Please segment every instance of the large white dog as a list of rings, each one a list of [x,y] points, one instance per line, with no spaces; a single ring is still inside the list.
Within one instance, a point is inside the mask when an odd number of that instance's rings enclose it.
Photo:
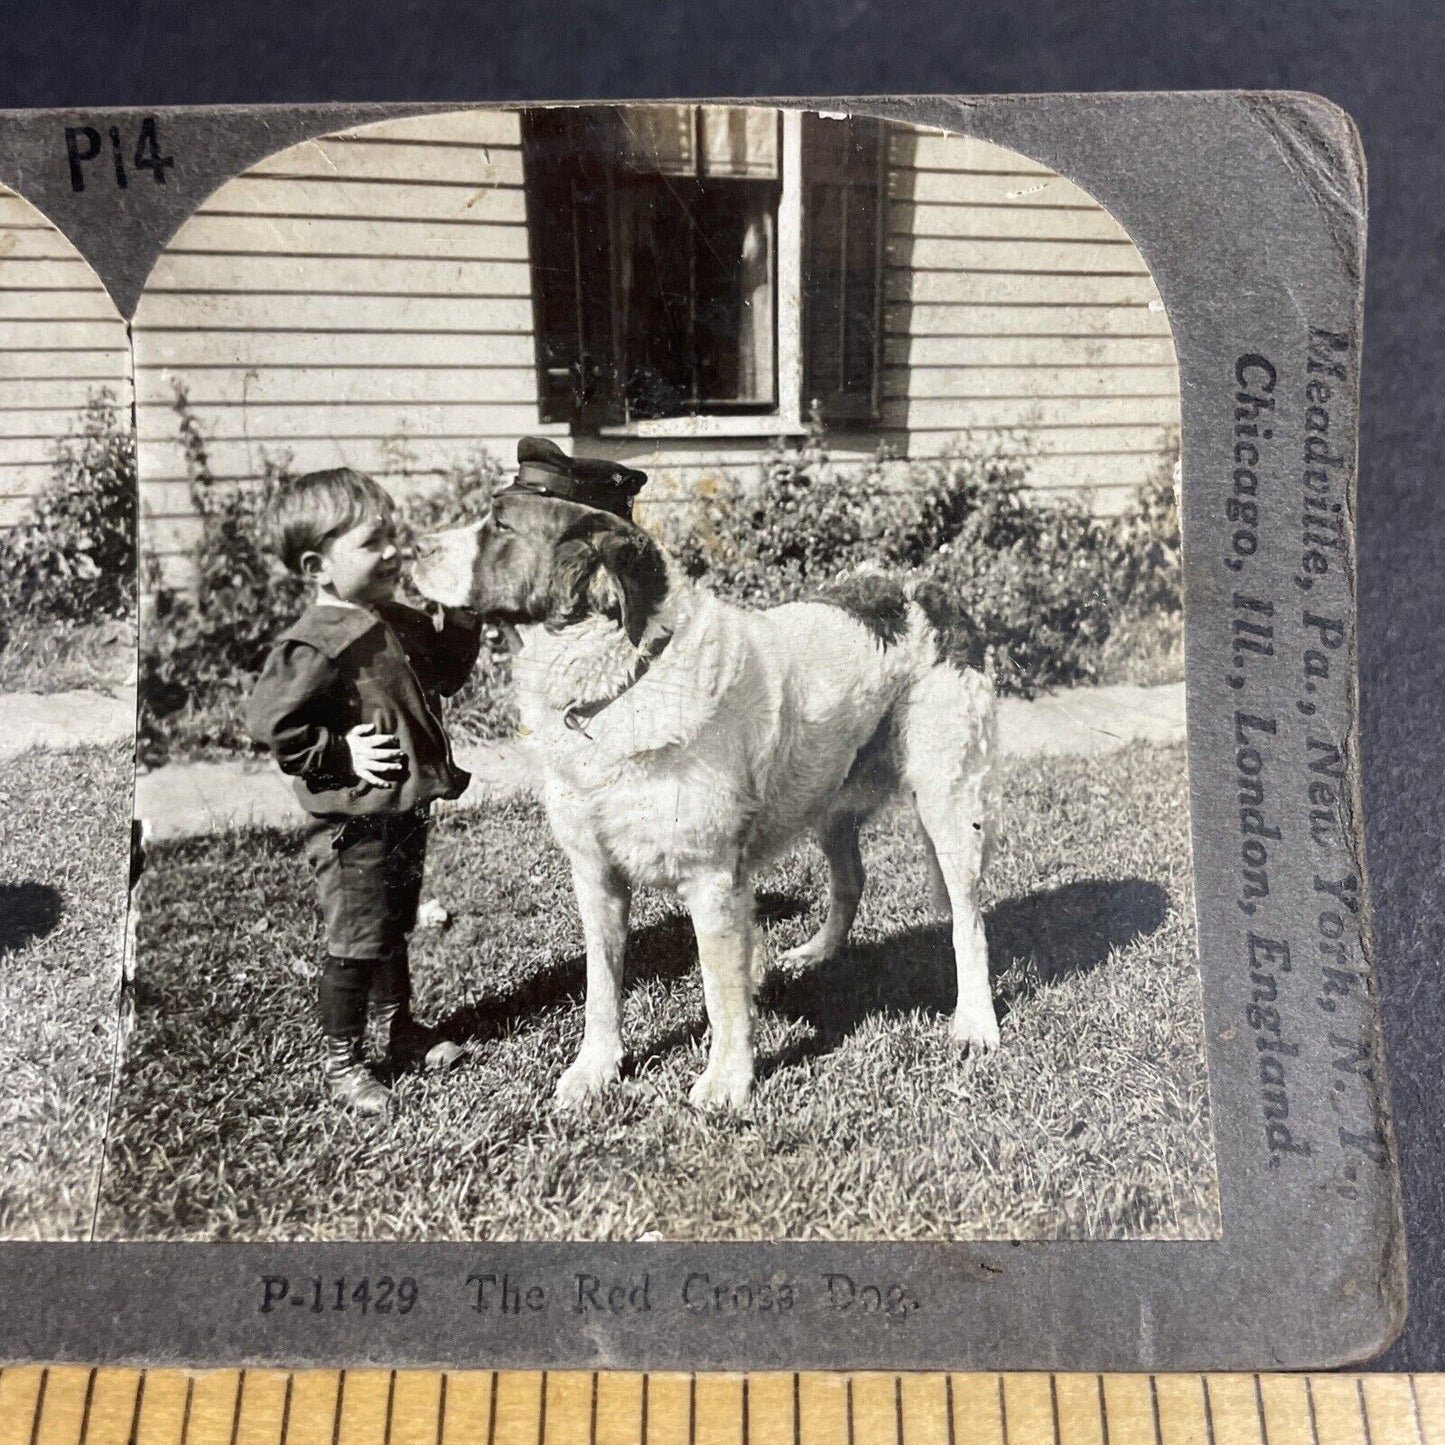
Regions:
[[[587,992],[583,1046],[556,1088],[559,1104],[577,1103],[617,1078],[622,1059],[621,994],[631,892],[638,885],[669,886],[679,893],[695,925],[711,1038],[708,1065],[690,1093],[696,1106],[741,1106],[753,1085],[753,875],[810,830],[817,835],[831,870],[825,921],[794,956],[821,962],[843,946],[865,882],[859,846],[860,825],[886,798],[901,793],[913,801],[927,841],[935,903],[951,911],[958,991],[952,1037],[971,1050],[988,1050],[999,1043],[978,894],[989,821],[988,781],[994,748],[994,698],[975,630],[940,592],[861,573],[811,601],[755,612],[727,604],[685,580],[643,530],[608,513],[553,498],[505,491],[476,523],[423,540],[413,573],[423,595],[515,626],[514,664],[523,739],[541,757],[546,814],[570,860],[586,943]]]

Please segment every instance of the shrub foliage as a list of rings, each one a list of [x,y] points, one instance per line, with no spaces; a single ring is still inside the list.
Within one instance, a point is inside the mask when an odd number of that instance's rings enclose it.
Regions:
[[[970,613],[989,643],[990,665],[1001,690],[1029,695],[1043,687],[1092,680],[1132,657],[1159,657],[1178,650],[1182,620],[1179,541],[1170,458],[1122,515],[1103,519],[1072,499],[1040,501],[1025,489],[1030,447],[1017,434],[963,435],[943,457],[905,461],[882,451],[866,466],[836,464],[815,418],[803,439],[767,451],[755,484],[728,475],[687,497],[654,500],[649,525],[687,573],[732,600],[758,608],[803,598],[852,570],[884,569],[939,581]],[[266,457],[257,482],[223,483],[211,473],[203,437],[180,386],[175,411],[189,464],[191,499],[200,523],[194,592],[165,588],[151,566],[151,604],[140,661],[142,757],[158,763],[172,750],[200,753],[249,748],[240,708],[273,640],[301,610],[304,589],[264,551],[264,516],[275,488],[290,474],[290,457]],[[418,533],[466,520],[483,509],[503,474],[496,460],[480,450],[454,466],[439,485],[402,500],[403,529]],[[515,727],[505,653],[488,654],[449,710],[450,726],[462,741],[510,735]]]
[[[1113,652],[1176,647],[1182,621],[1178,526],[1170,456],[1121,516],[1101,518],[1073,499],[1040,500],[1027,491],[1028,440],[1012,433],[960,437],[944,456],[902,462],[882,452],[864,469],[837,466],[815,421],[800,445],[771,450],[753,489],[728,479],[701,496],[662,508],[656,531],[688,572],[737,602],[762,607],[803,598],[851,570],[878,567],[937,580],[970,612],[991,646],[995,680],[1002,690],[1030,695],[1042,687],[1096,679]]]
[[[3,603],[3,626],[13,619],[64,625],[130,618],[135,606],[137,472],[135,440],[127,413],[118,408],[113,393],[103,389],[93,394],[79,418],[77,433],[56,445],[49,482],[31,501],[31,515],[0,536],[0,599]]]

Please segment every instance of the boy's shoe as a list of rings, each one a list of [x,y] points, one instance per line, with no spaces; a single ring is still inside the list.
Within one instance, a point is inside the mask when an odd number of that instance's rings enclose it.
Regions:
[[[425,1027],[409,1017],[399,1017],[391,1022],[386,1061],[396,1070],[422,1069],[428,1072],[439,1072],[455,1066],[463,1057],[464,1050],[454,1042],[441,1037],[436,1030]]]
[[[331,1075],[328,1079],[329,1092],[333,1100],[359,1114],[370,1115],[384,1115],[387,1111],[391,1093],[376,1078],[365,1064],[358,1062],[339,1073]]]

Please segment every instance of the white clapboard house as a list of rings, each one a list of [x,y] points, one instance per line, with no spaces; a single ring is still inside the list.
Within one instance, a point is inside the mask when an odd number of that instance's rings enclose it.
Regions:
[[[59,230],[27,200],[0,186],[0,528],[8,528],[27,513],[31,496],[50,479],[57,445],[80,429],[81,416],[93,398],[108,400],[116,427],[129,425],[131,405],[131,358],[125,324],[96,274]]]
[[[1088,491],[1107,509],[1157,470],[1178,426],[1178,381],[1167,317],[1142,256],[1116,221],[1080,188],[1020,154],[975,140],[893,124],[756,107],[670,106],[461,111],[386,122],[285,149],[221,186],[178,232],[153,271],[133,322],[145,545],[182,578],[195,527],[173,402],[183,386],[219,478],[255,478],[269,453],[303,469],[352,464],[401,489],[424,484],[479,449],[512,463],[520,435],[547,433],[575,452],[624,459],[685,488],[722,471],[746,477],[775,438],[799,434],[813,402],[822,410],[834,456],[870,458],[884,441],[899,456],[939,453],[968,431],[1018,429],[1029,435],[1033,487]],[[92,318],[93,302],[62,294],[55,305]]]

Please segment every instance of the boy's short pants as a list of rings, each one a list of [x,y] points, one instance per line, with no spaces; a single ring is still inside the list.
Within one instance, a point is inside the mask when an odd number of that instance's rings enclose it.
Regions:
[[[306,852],[317,886],[330,955],[337,958],[380,959],[405,942],[416,922],[425,861],[429,815],[427,804],[403,814],[315,820],[306,837]]]

